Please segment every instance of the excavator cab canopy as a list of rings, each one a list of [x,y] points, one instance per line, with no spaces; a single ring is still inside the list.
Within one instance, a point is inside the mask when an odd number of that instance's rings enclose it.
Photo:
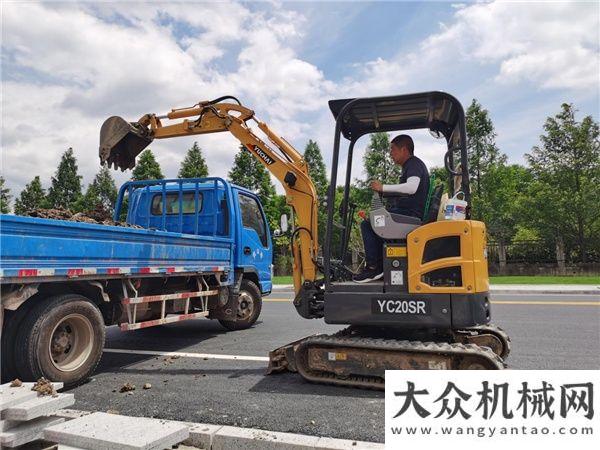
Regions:
[[[377,132],[391,132],[409,130],[428,129],[435,138],[446,138],[447,148],[443,160],[450,179],[460,176],[460,190],[464,193],[466,202],[470,203],[470,198],[464,109],[456,98],[444,92],[434,91],[412,94],[366,98],[329,100],[329,107],[336,121],[334,141],[332,169],[330,180],[332,186],[337,186],[338,165],[340,158],[341,136],[349,141],[347,156],[344,191],[339,213],[341,220],[341,228],[347,232],[342,236],[340,256],[345,255],[351,224],[349,199],[352,171],[354,146],[360,137]],[[328,196],[328,217],[324,248],[324,261],[326,277],[326,283],[329,283],[330,260],[332,255],[332,239],[336,190],[330,188]]]
[[[341,134],[348,140],[356,140],[363,135],[376,132],[396,131],[427,128],[440,137],[445,137],[448,142],[453,138],[452,147],[458,147],[464,137],[461,132],[459,125],[460,119],[464,117],[463,108],[457,99],[448,94],[441,92],[427,92],[423,93],[397,96],[333,100],[329,101],[329,106],[336,120],[340,125]],[[340,113],[344,114],[340,122]]]
[[[448,147],[444,158],[444,165],[451,176],[462,175],[462,190],[469,198],[469,189],[468,170],[456,170],[454,163],[455,156],[459,156],[461,167],[467,169],[467,157],[465,119],[463,107],[455,97],[439,91],[393,96],[332,100],[328,103],[336,122],[336,131],[334,147],[334,159],[339,157],[340,134],[350,142],[351,151],[356,141],[364,135],[377,132],[389,132],[429,128],[431,134],[437,138],[445,138]],[[349,170],[352,158],[348,158]]]

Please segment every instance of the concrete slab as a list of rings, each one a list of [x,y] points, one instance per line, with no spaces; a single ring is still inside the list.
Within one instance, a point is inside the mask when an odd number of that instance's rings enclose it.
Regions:
[[[0,434],[0,442],[1,446],[10,447],[16,447],[42,438],[44,429],[49,426],[58,425],[65,420],[61,418],[47,417],[42,417],[26,422],[24,422],[19,425],[1,433]]]
[[[381,443],[358,441],[320,437],[315,447],[315,450],[384,450],[385,445]]]
[[[10,387],[10,383],[7,383],[0,385],[0,411],[28,400],[37,397],[37,392],[31,390],[35,383],[32,382],[22,383],[21,387]],[[58,382],[52,384],[57,391],[63,387],[63,383]]]
[[[189,437],[188,426],[184,423],[156,419],[133,417],[97,412],[46,429],[44,433],[44,439],[61,444],[97,450],[110,450],[117,448],[124,450],[151,450],[168,448],[183,441]]]
[[[68,406],[72,406],[75,402],[74,394],[59,394],[56,396],[39,396],[11,407],[2,412],[2,418],[10,420],[19,420],[24,421],[31,420],[38,417],[46,416],[55,412],[58,410]]]
[[[212,448],[211,447],[214,435],[224,426],[220,425],[206,424],[196,423],[189,423],[189,438],[184,441],[183,444],[190,446],[198,447],[208,449]]]
[[[5,409],[23,402],[37,397],[37,392],[31,390],[31,386],[27,388],[23,386],[14,388],[4,385],[3,385],[0,392],[0,411],[4,411]]]
[[[0,432],[2,432],[7,430],[11,428],[20,424],[22,422],[17,421],[7,420],[0,420]]]
[[[227,426],[223,426],[213,437],[212,450],[236,450],[241,448],[249,450],[313,450],[318,442],[319,438],[315,436],[300,435],[296,434],[242,428]]]

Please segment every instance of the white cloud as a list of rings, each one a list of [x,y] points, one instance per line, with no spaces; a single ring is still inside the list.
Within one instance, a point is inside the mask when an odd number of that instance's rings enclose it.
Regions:
[[[433,79],[439,82],[440,77],[454,77],[458,71],[464,75],[481,65],[489,64],[499,67],[495,80],[499,83],[512,83],[527,81],[544,88],[597,89],[600,66],[598,4],[594,2],[583,3],[533,2],[497,2],[479,3],[461,7],[457,9],[450,24],[440,24],[440,31],[427,37],[413,53],[402,52],[394,58],[387,60],[377,58],[362,65],[363,77],[350,83],[355,89],[365,86],[376,90],[393,90],[403,86],[428,83]]]
[[[259,111],[259,116],[281,130],[292,139],[301,138],[309,129],[296,119],[297,114],[319,108],[328,82],[316,67],[298,58],[287,42],[300,37],[299,27],[303,17],[275,8],[269,13],[251,12],[241,4],[146,4],[142,9],[138,3],[63,5],[27,3],[5,5],[3,13],[3,53],[22,74],[19,81],[3,81],[3,161],[5,175],[11,187],[19,189],[37,173],[48,183],[62,152],[69,146],[74,147],[85,182],[89,182],[98,168],[97,146],[100,125],[107,116],[117,114],[134,121],[145,112],[162,112],[226,94],[234,94]],[[211,172],[225,176],[239,145],[233,137],[222,134],[196,137],[205,150]],[[175,176],[185,148],[195,139],[156,142],[151,145],[167,176]],[[218,63],[231,45],[239,46],[236,67],[223,70]],[[33,70],[29,82],[24,75]]]
[[[329,80],[321,68],[304,59],[298,49],[313,38],[308,20],[319,12],[313,9],[306,15],[286,9],[286,3],[274,3],[264,8],[251,8],[245,3],[149,3],[142,5],[133,2],[85,3],[4,3],[2,19],[2,58],[4,69],[2,107],[2,151],[3,173],[10,187],[17,192],[38,173],[47,185],[62,152],[72,145],[86,183],[98,169],[97,149],[99,128],[105,118],[115,113],[133,121],[146,112],[165,113],[170,107],[180,107],[226,94],[238,95],[259,117],[301,149],[308,138],[317,139],[329,163],[333,137],[333,120],[326,103],[330,99],[441,89],[459,93],[465,100],[511,86],[533,86],[537,89],[598,92],[598,5],[594,3],[480,3],[455,6],[452,18],[408,52],[404,50],[389,59],[373,56],[369,62],[353,61],[344,55],[336,55],[334,63],[354,68],[344,80]],[[237,149],[236,139],[220,134],[175,140],[153,142],[152,147],[167,176],[175,176],[185,149],[196,139],[205,150],[211,174],[226,176]],[[437,144],[425,134],[414,133],[417,147],[427,162],[439,165]],[[327,39],[327,33],[318,29],[319,39]],[[124,181],[128,174],[121,174],[117,181]],[[365,145],[359,144],[358,158]],[[340,8],[359,6],[340,4]]]

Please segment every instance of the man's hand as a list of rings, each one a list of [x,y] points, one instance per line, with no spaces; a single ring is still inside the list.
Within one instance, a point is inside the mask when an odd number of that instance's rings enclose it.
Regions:
[[[382,183],[376,180],[372,181],[371,181],[370,185],[371,189],[377,192],[382,193],[383,189],[383,187]]]

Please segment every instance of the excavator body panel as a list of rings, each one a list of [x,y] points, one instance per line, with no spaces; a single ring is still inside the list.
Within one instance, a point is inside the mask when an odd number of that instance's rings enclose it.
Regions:
[[[383,281],[359,285],[355,283],[333,283],[325,293],[324,319],[328,323],[358,325],[381,325],[408,328],[426,328],[451,329],[484,325],[490,322],[490,308],[487,278],[487,261],[485,257],[485,227],[482,222],[466,220],[435,222],[423,225],[408,233],[405,240],[389,240],[384,243]]]

